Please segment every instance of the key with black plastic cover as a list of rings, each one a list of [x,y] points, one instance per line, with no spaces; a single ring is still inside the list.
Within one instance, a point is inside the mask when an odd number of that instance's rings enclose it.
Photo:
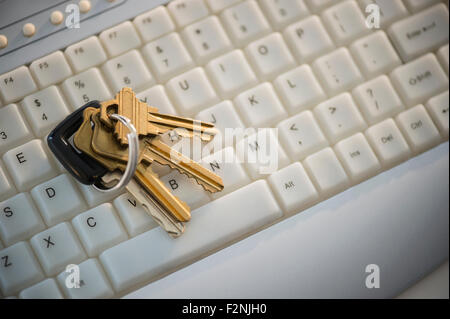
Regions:
[[[108,171],[105,167],[87,155],[77,149],[73,144],[73,137],[80,127],[83,122],[83,113],[86,108],[100,108],[101,104],[97,101],[91,101],[75,111],[63,120],[49,135],[47,139],[47,142],[51,151],[69,173],[82,184],[91,185],[99,181],[100,178],[105,175]]]

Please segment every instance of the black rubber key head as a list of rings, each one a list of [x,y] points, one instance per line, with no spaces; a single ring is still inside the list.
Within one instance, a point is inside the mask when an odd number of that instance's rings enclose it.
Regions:
[[[74,176],[77,180],[83,184],[90,185],[94,184],[100,177],[107,173],[107,169],[99,163],[87,155],[78,150],[69,142],[81,125],[83,121],[83,111],[88,107],[100,108],[100,103],[97,101],[91,101],[68,116],[48,135],[47,142],[50,149],[56,157],[72,176]]]

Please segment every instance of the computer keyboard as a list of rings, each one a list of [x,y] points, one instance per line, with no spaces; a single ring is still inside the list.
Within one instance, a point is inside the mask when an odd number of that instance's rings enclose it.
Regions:
[[[449,132],[448,34],[449,24],[448,2],[417,0],[392,1],[272,0],[176,0],[102,32],[0,76],[0,250],[0,296],[27,298],[96,298],[119,297],[320,202],[448,140]],[[202,161],[224,180],[225,191],[215,194],[206,193],[192,179],[163,167],[156,168],[164,183],[194,210],[183,236],[175,240],[166,235],[128,193],[100,193],[75,181],[54,158],[46,145],[46,135],[66,116],[90,100],[108,100],[123,86],[132,87],[141,99],[167,113],[193,117],[214,123],[222,132],[227,128],[278,128],[278,136],[270,135],[278,144],[278,170],[270,175],[261,174],[259,163],[233,161],[221,164],[219,159],[236,157],[239,149],[249,145],[250,157],[260,150],[260,131],[218,151]],[[374,2],[381,8],[380,29],[366,27],[365,7]],[[79,289],[67,288],[66,265],[78,264],[82,281]]]

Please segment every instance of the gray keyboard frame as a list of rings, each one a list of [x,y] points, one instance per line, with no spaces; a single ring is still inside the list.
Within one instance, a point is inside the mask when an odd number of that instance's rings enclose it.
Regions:
[[[140,14],[163,4],[167,4],[171,0],[117,0],[111,3],[105,0],[91,0],[92,8],[87,14],[80,14],[80,29],[68,29],[64,22],[58,26],[52,25],[49,20],[52,11],[59,10],[64,13],[67,5],[71,3],[77,4],[79,1],[59,1],[59,4],[54,5],[55,1],[39,0],[39,5],[44,9],[25,17],[14,17],[14,22],[0,28],[0,34],[6,35],[8,39],[8,46],[4,49],[0,49],[0,75],[23,65],[27,65],[33,61],[70,45],[122,22],[133,18]],[[0,3],[0,21],[10,13],[21,11],[19,7],[25,5],[24,1],[10,0]],[[23,37],[22,28],[26,22],[32,22],[36,27],[36,34],[29,38]]]

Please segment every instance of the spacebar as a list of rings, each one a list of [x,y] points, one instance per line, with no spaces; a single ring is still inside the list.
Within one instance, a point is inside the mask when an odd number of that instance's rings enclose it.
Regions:
[[[159,227],[151,230],[107,250],[100,255],[100,259],[116,291],[119,292],[139,284],[144,284],[153,278],[160,276],[171,271],[176,267],[195,260],[213,250],[219,248],[225,244],[282,216],[282,212],[274,198],[266,182],[260,180],[205,205],[192,212],[192,219],[186,226],[185,234],[176,239],[172,239]]]

